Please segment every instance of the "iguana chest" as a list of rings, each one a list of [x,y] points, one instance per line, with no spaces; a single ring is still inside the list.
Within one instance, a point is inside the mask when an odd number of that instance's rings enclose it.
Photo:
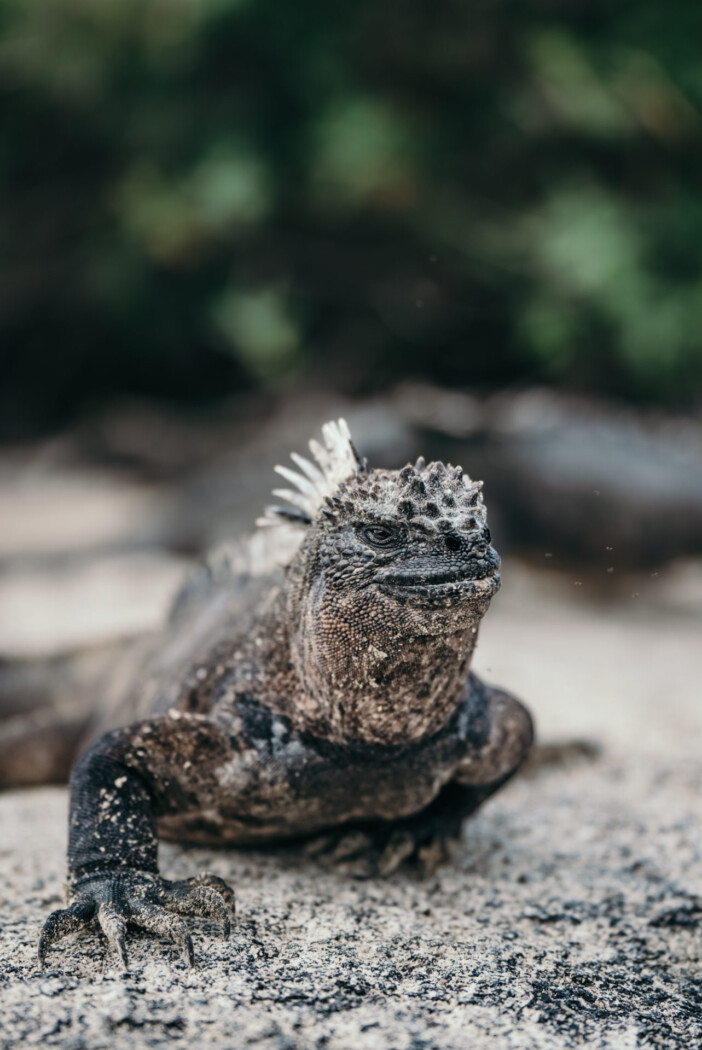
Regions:
[[[431,740],[404,750],[371,747],[332,745],[291,731],[285,718],[258,709],[258,724],[250,717],[248,734],[233,733],[230,754],[211,771],[205,786],[188,809],[161,817],[158,828],[164,837],[207,844],[243,844],[304,835],[347,822],[367,820],[394,820],[423,810],[451,778],[458,763],[466,756],[467,744],[458,718]]]

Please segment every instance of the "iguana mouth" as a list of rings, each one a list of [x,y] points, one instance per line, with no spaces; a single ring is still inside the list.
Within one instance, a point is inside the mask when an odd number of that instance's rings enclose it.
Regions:
[[[412,596],[432,598],[468,598],[474,596],[491,596],[500,588],[500,574],[491,567],[481,572],[481,567],[473,565],[452,571],[430,572],[396,572],[387,574],[378,581],[382,589],[396,595]]]

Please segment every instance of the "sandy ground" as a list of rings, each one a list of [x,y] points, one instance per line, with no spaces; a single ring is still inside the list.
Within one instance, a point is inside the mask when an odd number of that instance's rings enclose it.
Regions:
[[[575,582],[508,566],[505,587],[483,627],[477,669],[524,697],[535,714],[542,743],[560,745],[577,738],[599,745],[596,757],[571,757],[568,747],[548,749],[551,759],[518,778],[468,822],[453,861],[428,880],[404,870],[386,880],[356,881],[291,849],[268,852],[218,852],[162,846],[161,869],[172,877],[212,869],[237,887],[240,921],[228,943],[206,924],[193,924],[198,966],[188,972],[170,944],[140,933],[132,938],[130,971],[115,971],[97,935],[68,939],[51,953],[44,973],[34,963],[40,921],[62,901],[67,798],[60,787],[16,792],[0,796],[0,904],[3,932],[0,972],[0,1046],[61,1046],[72,1050],[164,1046],[252,1046],[273,1050],[462,1050],[466,1048],[691,1048],[702,1043],[702,861],[700,643],[702,608],[697,591],[677,608],[665,588],[641,587],[617,604],[596,605]]]

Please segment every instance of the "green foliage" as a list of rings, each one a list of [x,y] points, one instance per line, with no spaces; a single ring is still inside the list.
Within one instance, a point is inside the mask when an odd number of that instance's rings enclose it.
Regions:
[[[698,51],[702,14],[683,0],[608,5],[591,0],[432,4],[423,0],[345,5],[238,0],[0,0],[0,250],[3,266],[0,325],[5,371],[0,407],[7,426],[28,399],[43,422],[120,391],[208,398],[236,385],[276,385],[311,373],[361,388],[411,373],[460,384],[532,380],[583,386],[636,399],[683,401],[698,398],[702,384],[702,74]]]

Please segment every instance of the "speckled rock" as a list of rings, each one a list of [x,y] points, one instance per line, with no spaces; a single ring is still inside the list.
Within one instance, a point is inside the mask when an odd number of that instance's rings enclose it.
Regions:
[[[42,920],[62,901],[67,811],[66,791],[57,787],[0,795],[0,1048],[39,1045],[72,1050],[145,1048],[254,1047],[266,1050],[568,1050],[586,1045],[597,1050],[686,1050],[702,1045],[702,761],[702,706],[699,702],[699,612],[657,601],[654,578],[621,605],[597,605],[574,580],[547,578],[508,564],[504,588],[486,619],[476,663],[479,674],[512,687],[533,709],[542,745],[542,762],[524,772],[468,822],[453,861],[427,880],[404,870],[386,880],[356,881],[338,870],[326,870],[299,848],[260,852],[214,852],[163,844],[160,865],[165,876],[184,878],[208,867],[237,887],[240,921],[230,940],[223,943],[209,923],[192,923],[198,966],[188,972],[173,945],[135,930],[130,942],[130,972],[115,971],[97,935],[68,938],[50,953],[43,974],[35,964],[36,943]],[[574,737],[593,741],[600,749],[563,746]]]
[[[0,982],[3,1047],[42,1045],[74,1050],[142,1046],[254,1046],[272,1050],[434,1050],[492,1047],[520,1048],[631,1047],[691,1048],[702,1041],[702,925],[700,768],[693,760],[665,766],[642,764],[614,754],[566,767],[548,767],[516,781],[469,822],[453,861],[428,881],[404,871],[384,881],[357,881],[320,867],[297,848],[262,852],[218,852],[162,846],[162,869],[179,878],[209,867],[238,887],[241,919],[229,942],[222,942],[207,922],[194,928],[198,966],[188,972],[172,945],[140,933],[132,939],[130,972],[116,972],[96,936],[69,939],[51,953],[45,972],[38,971],[34,956],[40,918],[60,903],[66,794],[62,789],[43,789],[0,797],[3,948]]]

